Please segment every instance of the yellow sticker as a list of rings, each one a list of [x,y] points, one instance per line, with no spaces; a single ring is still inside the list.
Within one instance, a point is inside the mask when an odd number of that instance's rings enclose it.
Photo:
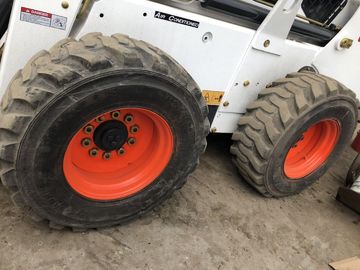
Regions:
[[[219,106],[224,95],[224,92],[222,91],[217,91],[203,90],[202,94],[207,104],[210,105]]]

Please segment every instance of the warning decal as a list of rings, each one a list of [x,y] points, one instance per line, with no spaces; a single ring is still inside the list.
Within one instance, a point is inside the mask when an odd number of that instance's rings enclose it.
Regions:
[[[21,9],[21,13],[20,20],[23,21],[31,23],[37,24],[48,27],[64,30],[66,29],[67,19],[66,17],[61,16],[41,11],[32,9],[30,8],[22,7]]]

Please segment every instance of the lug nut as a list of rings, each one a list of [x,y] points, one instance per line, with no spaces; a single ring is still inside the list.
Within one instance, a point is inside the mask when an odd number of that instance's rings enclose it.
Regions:
[[[98,154],[98,149],[94,148],[89,151],[89,155],[92,157],[96,157]]]
[[[104,116],[101,116],[97,118],[96,121],[98,123],[100,123],[104,121],[105,120]]]
[[[91,125],[89,125],[84,128],[84,132],[87,134],[91,134],[94,130],[94,127]]]
[[[124,119],[126,121],[124,122],[131,123],[133,120],[133,116],[131,114],[127,114]]]
[[[111,153],[109,152],[105,152],[103,155],[103,159],[105,160],[109,160],[111,157]]]
[[[126,152],[124,148],[120,148],[118,151],[118,155],[122,156],[125,155]]]
[[[134,145],[136,143],[136,139],[134,138],[129,138],[128,141],[129,146],[130,145]]]
[[[120,116],[120,112],[119,111],[115,111],[111,113],[111,117],[114,119],[118,119]]]
[[[135,126],[132,126],[130,130],[130,132],[134,134],[135,132],[136,134],[139,130],[139,128],[136,124]]]
[[[87,138],[83,139],[81,143],[83,147],[89,147],[91,143],[91,139]]]

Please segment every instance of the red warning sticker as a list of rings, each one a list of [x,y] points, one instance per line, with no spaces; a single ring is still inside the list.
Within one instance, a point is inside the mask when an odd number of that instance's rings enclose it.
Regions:
[[[23,21],[31,23],[37,24],[48,27],[64,30],[66,29],[67,19],[66,17],[61,16],[41,11],[29,8],[23,7],[21,9],[21,13],[20,20]]]

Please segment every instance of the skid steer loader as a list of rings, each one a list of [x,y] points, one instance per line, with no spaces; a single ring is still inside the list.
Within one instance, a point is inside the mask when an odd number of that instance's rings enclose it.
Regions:
[[[358,102],[355,95],[360,93],[360,27],[360,1],[356,0],[253,0],[204,0],[200,1],[150,0],[63,0],[46,1],[24,0],[0,0],[0,30],[2,54],[0,76],[1,111],[0,116],[0,175],[2,184],[11,192],[12,200],[37,220],[47,220],[51,228],[71,227],[75,230],[104,227],[123,223],[142,215],[161,203],[184,185],[187,176],[194,171],[205,148],[208,133],[232,133],[233,145],[230,150],[241,177],[266,197],[282,197],[298,193],[315,182],[334,163],[351,139],[358,119]]]

